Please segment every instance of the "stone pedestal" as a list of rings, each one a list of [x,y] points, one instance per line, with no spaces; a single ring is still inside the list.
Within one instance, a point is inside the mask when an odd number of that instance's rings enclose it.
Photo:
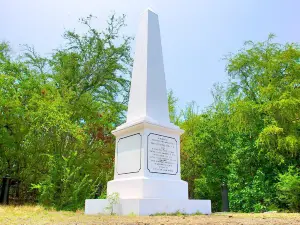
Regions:
[[[170,122],[169,116],[167,95],[159,27],[158,16],[150,10],[146,10],[142,15],[139,31],[136,42],[136,50],[131,85],[127,119],[126,123],[118,127],[112,132],[116,137],[115,165],[114,180],[107,183],[107,194],[110,195],[114,193],[119,193],[120,202],[114,206],[114,212],[121,215],[133,213],[139,215],[146,215],[158,213],[173,213],[177,211],[188,213],[194,213],[199,212],[205,214],[211,214],[211,204],[210,200],[188,200],[188,186],[187,182],[181,180],[180,167],[180,136],[184,131]],[[108,205],[108,200],[93,199],[86,200],[85,209],[85,214],[109,213],[104,210]]]
[[[179,212],[189,214],[201,213],[204,214],[211,214],[211,204],[210,200],[187,200],[165,199],[121,199],[119,204],[113,206],[113,212],[119,215],[138,215],[142,216],[149,215],[153,215],[159,213],[167,213],[169,214]],[[90,199],[86,201],[85,214],[91,215],[100,214],[106,214],[109,212],[104,208],[109,204],[107,199]]]
[[[174,125],[169,127],[159,125],[144,121],[139,121],[133,124],[126,124],[112,132],[117,138],[116,143],[115,166],[114,180],[109,182],[107,186],[107,193],[110,194],[115,192],[119,193],[121,199],[140,199],[147,198],[154,199],[158,198],[175,199],[187,199],[188,186],[186,182],[180,179],[180,135],[183,131]]]

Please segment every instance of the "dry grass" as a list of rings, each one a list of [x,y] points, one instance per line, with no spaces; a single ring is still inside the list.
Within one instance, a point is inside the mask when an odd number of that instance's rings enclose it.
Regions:
[[[90,225],[95,224],[132,224],[130,225],[139,224],[139,225],[146,224],[240,224],[248,225],[253,224],[287,224],[300,225],[300,213],[257,213],[253,214],[231,213],[216,213],[208,216],[204,215],[190,216],[106,216],[102,215],[94,216],[85,216],[82,211],[73,212],[46,210],[39,206],[0,206],[0,224],[18,225],[33,224],[66,224],[81,225],[86,224]]]

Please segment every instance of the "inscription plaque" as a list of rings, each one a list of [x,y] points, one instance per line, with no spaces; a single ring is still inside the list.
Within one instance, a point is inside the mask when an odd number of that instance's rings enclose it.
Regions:
[[[142,138],[141,134],[137,133],[126,137],[120,138],[118,142],[117,143],[117,165],[116,170],[118,175],[134,173],[138,173],[140,171],[141,167],[141,150]]]
[[[175,138],[160,135],[152,133],[148,135],[148,142],[147,151],[148,155],[147,160],[147,164],[149,172],[154,173],[167,174],[172,175],[176,175],[178,171],[177,145],[177,142]]]

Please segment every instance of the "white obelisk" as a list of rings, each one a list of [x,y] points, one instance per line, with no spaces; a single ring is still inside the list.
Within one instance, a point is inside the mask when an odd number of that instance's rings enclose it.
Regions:
[[[138,215],[147,215],[162,212],[171,213],[179,210],[188,213],[194,213],[198,211],[207,214],[211,214],[211,205],[210,200],[188,200],[188,186],[187,182],[181,180],[180,169],[180,136],[184,131],[170,122],[162,51],[158,18],[157,14],[148,9],[142,14],[137,36],[128,110],[127,119],[126,123],[116,128],[113,133],[116,137],[115,168],[114,175],[114,180],[107,183],[107,194],[119,193],[120,203],[115,207],[116,213],[123,215],[134,213]],[[89,214],[104,213],[104,209],[107,204],[107,200],[94,199],[96,200],[86,200],[86,207],[85,212]]]

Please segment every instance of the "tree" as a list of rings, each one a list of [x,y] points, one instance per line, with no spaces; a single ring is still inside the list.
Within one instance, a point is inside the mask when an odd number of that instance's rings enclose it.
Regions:
[[[300,100],[300,92],[298,87],[300,79],[300,75],[299,70],[300,66],[299,61],[300,54],[299,47],[295,44],[291,44],[281,45],[272,41],[274,36],[271,34],[267,41],[258,43],[248,42],[245,44],[245,48],[235,55],[229,56],[227,69],[230,77],[230,86],[228,92],[232,97],[232,101],[230,105],[232,129],[237,135],[236,143],[240,143],[232,153],[232,162],[230,166],[231,173],[230,174],[231,197],[232,207],[234,210],[257,211],[263,210],[273,205],[278,205],[275,190],[276,178],[280,172],[287,171],[289,165],[299,166],[299,147],[298,142],[300,136],[299,129],[300,123],[299,118]]]
[[[97,31],[91,27],[91,16],[80,21],[87,27],[87,32],[81,36],[74,31],[66,31],[64,35],[67,44],[59,50],[55,50],[49,58],[42,57],[31,47],[26,46],[24,56],[14,60],[10,55],[8,43],[1,44],[0,67],[0,93],[2,98],[0,103],[1,115],[0,124],[1,128],[0,139],[1,156],[0,173],[4,174],[8,173],[13,177],[20,180],[20,199],[27,201],[34,201],[38,199],[42,204],[60,209],[75,210],[83,206],[85,198],[95,197],[97,191],[105,194],[105,185],[112,176],[114,151],[114,138],[110,131],[124,121],[129,85],[129,72],[131,67],[130,46],[130,37],[120,37],[120,29],[125,26],[124,22],[125,16],[117,18],[114,14],[108,22],[108,28],[103,31]]]
[[[298,44],[279,44],[273,42],[274,35],[270,35],[267,41],[255,43],[250,41],[245,43],[245,47],[235,54],[229,54],[226,58],[227,62],[228,82],[224,87],[216,85],[213,93],[214,103],[201,113],[195,111],[193,105],[187,107],[184,120],[181,126],[186,131],[182,138],[182,172],[183,178],[189,181],[189,193],[191,197],[212,199],[214,210],[220,210],[221,205],[220,184],[225,181],[229,187],[230,206],[231,210],[248,212],[253,211],[261,211],[284,208],[289,204],[285,199],[297,199],[298,192],[288,190],[285,185],[292,188],[295,183],[288,171],[289,166],[299,167],[300,139],[300,122],[299,118],[300,106],[300,59],[300,50]]]

